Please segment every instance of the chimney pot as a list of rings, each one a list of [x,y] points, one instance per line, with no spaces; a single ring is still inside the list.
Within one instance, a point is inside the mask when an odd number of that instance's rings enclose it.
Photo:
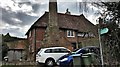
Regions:
[[[71,14],[68,8],[67,7],[65,15],[66,14],[71,15]]]

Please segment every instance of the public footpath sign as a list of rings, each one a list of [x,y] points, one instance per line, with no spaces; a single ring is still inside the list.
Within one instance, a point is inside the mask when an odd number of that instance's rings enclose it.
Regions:
[[[106,33],[110,30],[108,28],[104,28],[100,30],[100,33],[101,35]]]

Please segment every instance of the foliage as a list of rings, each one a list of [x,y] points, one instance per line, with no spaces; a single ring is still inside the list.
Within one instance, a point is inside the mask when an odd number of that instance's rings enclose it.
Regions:
[[[109,32],[106,34],[102,35],[101,40],[102,38],[102,43],[104,50],[103,48],[104,53],[103,51],[104,55],[104,62],[107,64],[111,65],[120,63],[120,27],[119,29],[120,21],[120,2],[103,2],[99,3],[96,4],[96,3],[94,4],[98,5],[100,7],[104,8],[104,10],[102,14],[101,12],[102,20],[101,22],[100,20],[101,28],[107,27],[108,29],[109,27]]]
[[[7,57],[7,53],[9,48],[6,43],[2,43],[2,61],[6,55]]]
[[[8,32],[6,35],[2,35],[2,38],[3,42],[11,42],[19,40],[23,40],[25,38],[19,38],[11,36],[10,35]]]
[[[10,34],[8,32],[6,35],[2,35],[2,61],[6,55],[7,57],[7,55],[9,48],[11,48],[12,47],[13,49],[16,44],[16,42],[17,44],[19,40],[24,40],[25,49],[26,53],[26,56],[24,57],[26,60],[28,50],[29,46],[28,48],[29,44],[28,41],[24,38],[19,38],[10,36]],[[13,45],[10,45],[11,44]],[[9,46],[9,47],[8,48],[8,46]]]

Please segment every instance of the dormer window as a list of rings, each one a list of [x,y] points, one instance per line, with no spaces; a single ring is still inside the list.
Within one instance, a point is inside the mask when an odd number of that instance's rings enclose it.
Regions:
[[[67,37],[75,37],[75,32],[72,30],[67,30]]]

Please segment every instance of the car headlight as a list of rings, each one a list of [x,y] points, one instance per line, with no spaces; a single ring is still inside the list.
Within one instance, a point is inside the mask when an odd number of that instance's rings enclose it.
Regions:
[[[63,58],[65,59],[60,60],[60,62],[63,62],[68,60],[68,58]]]
[[[59,61],[58,63],[57,61],[57,65],[60,65]]]

